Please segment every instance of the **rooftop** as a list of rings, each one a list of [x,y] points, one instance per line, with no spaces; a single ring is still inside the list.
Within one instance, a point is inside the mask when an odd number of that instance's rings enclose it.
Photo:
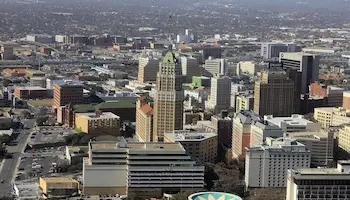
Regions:
[[[136,105],[135,100],[120,100],[116,101],[113,101],[103,102],[99,104],[82,104],[74,105],[74,111],[77,113],[92,112],[96,110],[97,109],[111,109],[132,108],[136,108]]]
[[[173,131],[175,132],[167,133],[166,132],[166,137],[168,137],[172,139],[172,140],[177,142],[186,141],[203,141],[210,138],[215,137],[218,135],[214,133],[200,132],[180,131]]]
[[[153,109],[150,105],[147,104],[143,105],[140,109],[141,111],[147,115],[152,115],[153,113]]]
[[[321,138],[328,138],[328,132],[327,132],[323,130],[318,130],[320,131],[301,132],[294,132],[288,133],[288,137],[290,137],[297,140],[300,139],[317,140]]]
[[[27,87],[23,86],[25,87],[15,87],[21,90],[49,90],[46,88],[44,88],[36,86],[31,86]]]
[[[283,125],[281,124],[286,124],[290,126],[292,126],[301,125],[306,126],[307,124],[314,123],[310,121],[306,119],[305,119],[303,115],[297,115],[295,114],[290,117],[274,117],[271,115],[266,115],[264,116],[264,120],[268,121],[268,122],[276,125],[280,127]]]
[[[226,200],[242,200],[242,198],[236,195],[228,193],[218,192],[199,192],[201,193],[196,193],[189,196],[188,199],[191,200]]]
[[[70,183],[74,182],[78,183],[79,182],[74,179],[70,177],[40,177],[40,179],[42,179],[48,183],[58,183],[56,182],[65,183]]]
[[[92,150],[101,150],[122,149],[137,150],[158,151],[180,151],[184,152],[185,151],[181,144],[177,142],[175,143],[165,143],[161,142],[157,143],[158,142],[149,143],[139,142],[135,143],[131,142],[130,143],[126,142],[105,142],[107,141],[100,142],[96,142],[96,141],[90,143]]]
[[[91,112],[92,113],[77,113],[76,116],[80,116],[84,118],[89,120],[92,119],[106,119],[115,118],[119,119],[120,117],[116,115],[111,112],[100,112],[99,114]]]
[[[82,81],[74,80],[54,80],[53,83],[62,87],[80,86],[83,86],[83,82]]]

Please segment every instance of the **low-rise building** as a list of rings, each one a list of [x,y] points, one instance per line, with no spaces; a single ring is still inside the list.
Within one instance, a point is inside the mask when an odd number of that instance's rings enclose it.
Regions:
[[[39,183],[42,194],[44,199],[59,198],[66,198],[72,196],[78,195],[80,191],[80,186],[79,182],[71,178],[55,177],[50,177],[44,178],[40,177]]]
[[[289,137],[300,143],[304,144],[309,151],[310,149],[311,155],[311,166],[313,167],[328,166],[333,161],[334,147],[334,133],[331,131],[317,130],[319,131],[299,132],[290,132],[285,135]]]
[[[321,129],[320,125],[317,123],[312,122],[306,119],[305,119],[303,115],[294,114],[290,117],[273,117],[273,115],[265,115],[264,117],[264,121],[266,121],[270,124],[273,124],[279,127],[285,132],[296,132],[313,131],[317,131]]]
[[[31,78],[30,79],[30,86],[35,87],[39,87],[46,88],[46,77],[33,77]]]
[[[286,187],[288,174],[288,169],[305,168],[310,168],[311,158],[311,153],[307,150],[306,146],[289,138],[280,138],[276,139],[268,138],[266,140],[266,144],[262,145],[255,146],[250,148],[246,148],[245,180],[246,187],[253,188],[265,188],[269,187],[280,188]]]
[[[214,164],[217,158],[218,142],[218,136],[216,133],[198,132],[185,131],[181,130],[178,130],[165,134],[165,142],[180,142],[181,144],[190,155],[194,159],[195,159],[201,163],[205,163],[209,162]]]
[[[3,72],[4,76],[9,77],[24,77],[26,75],[27,67],[22,67],[24,68],[7,68],[3,70]]]
[[[52,95],[50,95],[50,93],[48,89],[40,87],[15,87],[14,90],[14,96],[20,99],[46,99],[52,97]]]
[[[195,191],[202,190],[204,186],[204,167],[192,160],[180,143],[144,143],[142,142],[134,143],[122,141],[118,142],[98,142],[94,141],[89,143],[89,158],[84,158],[83,171],[83,193],[86,195],[108,195],[113,194],[126,195],[130,196],[134,194],[144,197],[159,197],[168,192]]]
[[[65,154],[66,158],[67,159],[69,164],[72,165],[81,164],[83,162],[83,158],[88,156],[88,147],[86,146],[66,146],[66,150]]]
[[[314,117],[317,122],[321,124],[321,127],[327,129],[332,126],[339,126],[345,124],[350,123],[350,111],[347,110],[343,108],[329,107],[323,107],[319,108],[315,108],[314,111]]]
[[[324,199],[331,200],[350,199],[350,161],[339,161],[336,168],[323,168],[301,169],[292,169],[288,170],[286,200],[319,200]]]
[[[120,134],[120,117],[110,112],[103,113],[102,111],[98,110],[94,113],[76,113],[75,116],[75,127],[83,132],[88,134],[97,136],[102,135],[110,135],[119,136]]]

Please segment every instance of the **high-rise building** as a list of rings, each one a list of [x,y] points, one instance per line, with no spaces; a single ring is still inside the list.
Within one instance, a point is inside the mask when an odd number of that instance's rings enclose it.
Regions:
[[[253,76],[258,72],[263,69],[263,66],[262,66],[257,63],[250,61],[242,61],[238,63],[236,69],[236,74],[239,75],[248,75]]]
[[[155,58],[152,57],[145,54],[143,54],[139,57],[138,76],[138,81],[143,83],[148,82],[154,82],[156,81],[157,73],[159,69],[159,59]]]
[[[214,59],[208,58],[210,59],[205,60],[205,64],[204,66],[205,70],[208,74],[208,75],[212,76],[216,76],[217,74],[221,74],[226,75],[227,70],[226,67],[225,60],[223,59]]]
[[[267,115],[282,116],[290,116],[293,114],[294,94],[294,83],[287,76],[285,71],[280,68],[270,68],[262,73],[260,80],[256,81],[255,85],[254,96],[254,111],[261,116]]]
[[[261,56],[266,59],[276,58],[276,60],[279,56],[280,52],[295,52],[296,50],[296,44],[294,43],[274,43],[269,42],[265,43],[262,43],[261,48]]]
[[[182,130],[178,130],[168,133],[166,133],[164,137],[164,141],[173,143],[174,142],[180,142],[186,151],[190,154],[192,158],[198,161],[203,164],[208,162],[215,163],[217,158],[218,144],[218,136],[216,133],[198,132],[194,132]]]
[[[254,146],[250,148],[246,148],[245,178],[246,187],[257,188],[265,188],[270,187],[279,188],[286,187],[288,174],[288,169],[303,168],[310,168],[311,158],[311,154],[309,150],[307,150],[306,146],[289,138],[277,138],[279,139],[266,138],[266,144]]]
[[[311,97],[322,97],[327,99],[327,103],[328,107],[341,107],[343,104],[343,98],[344,88],[342,88],[334,86],[327,86],[316,81],[309,86],[310,94]]]
[[[127,142],[125,140],[118,142],[109,141],[103,142],[94,141],[89,143],[89,158],[84,158],[83,167],[83,191],[84,195],[108,195],[113,194],[126,195],[130,196],[134,194],[147,198],[157,196],[161,196],[165,193],[171,192],[171,193],[189,190],[202,190],[204,185],[204,167],[193,161],[180,143],[145,143],[141,142],[135,143]]]
[[[207,102],[206,103],[206,108],[214,110],[215,113],[219,113],[224,110],[228,110],[230,108],[231,102],[231,80],[229,77],[222,75],[219,74],[211,78],[211,93]]]
[[[182,75],[184,76],[185,82],[189,82],[188,83],[192,82],[192,78],[193,76],[197,76],[201,75],[201,72],[197,59],[192,57],[183,57],[185,56],[181,57],[181,61]]]
[[[83,102],[83,86],[80,81],[74,81],[63,80],[59,81],[56,81],[53,87],[54,91],[54,102],[53,106],[55,110],[61,106],[64,106],[68,104],[73,104],[71,105],[78,104],[82,104]]]
[[[159,66],[159,71],[157,75],[156,91],[155,93],[154,100],[153,121],[154,119],[153,128],[153,141],[163,141],[164,133],[169,132],[176,130],[182,130],[183,124],[183,102],[184,96],[182,86],[182,76],[180,63],[173,53],[169,51],[163,59]]]
[[[151,142],[153,139],[153,99],[147,96],[143,96],[138,99],[138,100],[136,104],[136,136],[138,141],[143,142]]]
[[[323,168],[301,169],[289,169],[288,172],[287,185],[286,200],[319,200],[324,199],[331,200],[350,199],[350,160],[341,160],[343,161],[338,161],[337,168]]]
[[[248,93],[237,94],[236,100],[235,111],[238,112],[242,110],[253,110],[254,104],[254,94]]]
[[[344,92],[343,93],[343,100],[342,107],[345,109],[350,109],[350,91],[346,91]]]
[[[233,118],[232,127],[232,159],[236,159],[245,160],[245,148],[261,144],[264,142],[267,137],[271,137],[275,138],[284,136],[282,129],[277,126],[272,124],[265,124],[262,118],[252,111],[241,111]]]
[[[301,89],[300,87],[301,94],[307,94],[309,91],[309,84],[310,84],[318,80],[319,70],[319,61],[320,57],[318,55],[303,53],[280,53],[280,56],[279,61],[283,63],[283,68],[287,69],[289,68],[299,70],[301,73]]]
[[[2,60],[14,60],[15,58],[14,52],[13,51],[13,47],[9,45],[5,44],[1,46],[1,54]]]

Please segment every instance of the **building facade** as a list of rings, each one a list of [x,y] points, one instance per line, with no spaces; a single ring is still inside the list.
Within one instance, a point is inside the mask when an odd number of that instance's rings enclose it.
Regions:
[[[120,136],[120,117],[110,112],[103,113],[102,111],[98,110],[94,113],[76,113],[75,116],[75,127],[83,132],[93,136],[106,135]]]
[[[314,82],[318,80],[319,70],[319,61],[320,57],[318,55],[303,53],[280,53],[279,60],[279,61],[283,63],[283,68],[288,68],[295,69],[301,72],[301,86],[300,90],[301,94],[307,94],[309,91],[309,85]]]
[[[350,113],[349,111],[344,109],[345,108],[326,107],[323,107],[319,108],[315,108],[314,111],[314,119],[319,123],[320,123],[322,128],[327,129],[331,127],[332,126],[339,126],[345,124],[350,123]]]
[[[159,71],[157,75],[157,84],[156,91],[154,99],[153,122],[153,141],[163,141],[164,137],[164,133],[171,131],[178,130],[182,130],[183,124],[183,102],[184,96],[182,86],[182,81],[181,67],[179,61],[177,60],[172,52],[168,52],[161,63],[160,62]]]
[[[271,115],[268,115],[264,116],[264,121],[268,122],[269,124],[273,124],[279,127],[285,132],[298,132],[313,131],[317,131],[321,129],[320,125],[317,123],[312,122],[306,119],[305,119],[303,115],[294,114],[289,117],[275,117]]]
[[[181,130],[167,133],[166,132],[164,141],[173,143],[179,141],[186,151],[190,154],[192,158],[196,160],[200,163],[215,163],[217,158],[218,144],[218,136],[216,133],[198,132],[184,131]]]
[[[197,191],[203,189],[204,185],[204,167],[192,160],[180,143],[128,143],[123,141],[119,142],[90,142],[89,147],[89,157],[84,159],[83,170],[83,193],[86,195],[106,195],[110,194],[129,195],[136,194],[143,197],[158,197],[167,192],[179,192],[189,190]]]
[[[136,107],[136,136],[139,142],[149,142],[153,141],[153,100],[146,96],[143,96],[138,99]]]
[[[208,74],[208,75],[212,76],[216,76],[217,74],[221,74],[225,75],[227,71],[225,61],[224,59],[207,59],[209,60],[205,60],[205,64],[204,66],[205,70]]]
[[[143,83],[150,82],[155,82],[157,77],[157,73],[159,69],[159,59],[149,56],[145,54],[143,54],[139,57],[138,76],[138,81]]]
[[[311,155],[304,145],[288,138],[279,138],[277,139],[267,138],[267,144],[263,145],[255,146],[250,148],[246,148],[246,152],[245,179],[246,187],[253,188],[266,188],[270,187],[277,188],[282,188],[287,186],[288,169],[303,168],[310,168],[311,159]]]
[[[288,174],[287,191],[286,200],[312,200],[316,199],[318,200],[325,199],[329,200],[350,199],[350,168],[350,161],[339,161],[336,168],[324,168],[302,169],[292,169],[288,170]]]
[[[206,104],[206,108],[209,109],[213,110],[215,113],[219,113],[224,110],[228,110],[230,108],[231,100],[231,80],[229,77],[222,75],[217,75],[212,78],[211,79],[211,93],[208,100]]]
[[[77,195],[79,194],[80,186],[79,182],[78,181],[71,178],[51,177],[44,178],[40,177],[39,182],[39,187],[40,187],[43,199],[60,198],[65,198]]]
[[[254,94],[254,111],[261,116],[267,115],[282,116],[290,116],[294,111],[294,83],[287,76],[285,72],[280,68],[271,68],[261,73],[261,80],[256,81],[255,85]]]
[[[60,107],[60,106],[64,106],[68,104],[79,104],[83,103],[83,86],[80,81],[78,81],[80,82],[63,80],[64,81],[57,81],[54,85],[53,87],[54,91],[54,102],[53,107],[56,109]]]
[[[182,74],[184,77],[184,81],[188,83],[191,83],[192,81],[192,77],[195,76],[200,76],[201,74],[201,70],[198,63],[197,59],[193,57],[183,57],[185,56],[181,57],[181,62]]]
[[[238,112],[242,110],[253,110],[254,106],[254,94],[245,93],[243,94],[239,94],[236,98],[236,100],[235,111]]]

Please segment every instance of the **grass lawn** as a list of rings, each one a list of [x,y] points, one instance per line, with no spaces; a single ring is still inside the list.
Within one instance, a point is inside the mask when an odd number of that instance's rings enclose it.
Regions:
[[[53,99],[42,99],[40,100],[29,100],[27,103],[31,105],[36,107],[41,106],[52,106],[53,104]]]

